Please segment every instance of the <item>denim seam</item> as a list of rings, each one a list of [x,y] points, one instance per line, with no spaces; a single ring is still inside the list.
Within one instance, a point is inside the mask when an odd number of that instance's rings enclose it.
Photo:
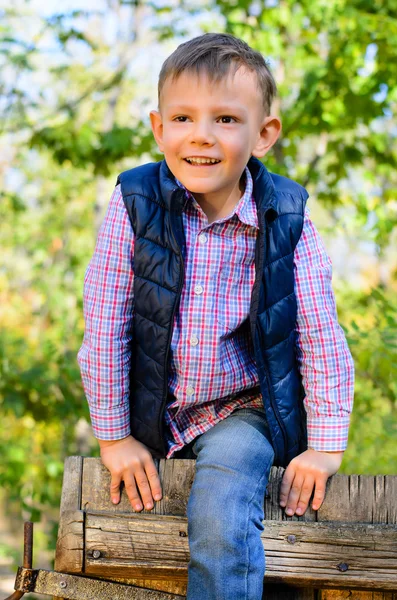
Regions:
[[[248,598],[248,577],[250,569],[250,565],[249,544],[247,543],[248,531],[248,525],[246,528],[245,543],[248,550],[248,558],[246,574],[246,588],[245,593],[247,600]],[[252,501],[254,498],[260,485],[265,477],[266,473],[266,468],[257,485],[253,494],[249,502],[248,519],[248,523],[250,523],[251,509],[252,505]]]

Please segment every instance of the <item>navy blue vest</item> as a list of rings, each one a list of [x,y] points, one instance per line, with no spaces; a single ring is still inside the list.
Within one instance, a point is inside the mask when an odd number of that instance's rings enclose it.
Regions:
[[[174,316],[177,311],[184,279],[185,242],[182,215],[186,199],[184,192],[177,184],[165,161],[143,165],[122,173],[116,182],[120,183],[124,202],[135,234],[134,273],[134,312],[132,338],[130,384],[131,434],[147,446],[155,457],[165,457],[167,433],[165,429],[164,411],[169,400],[168,373]],[[306,416],[303,401],[304,394],[295,354],[295,329],[297,305],[294,289],[294,251],[302,232],[305,206],[308,195],[305,189],[292,180],[270,173],[258,159],[251,158],[248,165],[253,178],[259,225],[255,254],[256,278],[252,293],[249,320],[261,391],[275,454],[275,465],[284,466],[307,447]]]

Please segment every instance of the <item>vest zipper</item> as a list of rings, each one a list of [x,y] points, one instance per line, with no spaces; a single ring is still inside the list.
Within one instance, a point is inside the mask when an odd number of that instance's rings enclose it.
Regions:
[[[277,421],[281,430],[284,442],[284,455],[287,451],[287,436],[284,424],[280,416],[275,399],[270,379],[270,376],[267,364],[264,360],[263,366],[265,371],[267,384],[269,393],[270,402]]]
[[[257,259],[258,269],[253,289],[252,298],[256,292],[258,294],[258,298],[254,309],[253,316],[254,317],[251,321],[251,333],[253,345],[255,350],[255,335],[258,307],[259,299],[259,288],[263,270],[264,256],[264,244],[260,243],[260,237],[269,233],[270,227],[267,223],[264,227],[264,215],[262,211],[258,210],[259,228],[259,252],[256,251],[256,255],[255,259]],[[287,453],[287,435],[284,424],[278,410],[273,391],[266,359],[263,359],[263,366],[265,373],[271,407],[278,423],[284,440],[284,455]]]
[[[159,429],[164,450],[164,456],[166,456],[167,452],[164,436],[164,414],[167,402],[168,388],[168,358],[172,339],[174,319],[177,307],[178,306],[182,290],[185,272],[183,256],[174,234],[173,228],[171,223],[170,229],[175,246],[179,249],[178,255],[181,260],[181,273],[179,278],[179,282],[176,301],[172,312],[167,342],[165,358],[164,375],[164,381],[163,400],[159,417]],[[170,210],[170,220],[172,221],[172,213]]]

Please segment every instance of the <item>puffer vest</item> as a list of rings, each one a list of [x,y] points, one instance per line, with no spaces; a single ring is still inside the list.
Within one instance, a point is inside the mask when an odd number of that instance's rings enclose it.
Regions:
[[[131,350],[130,390],[131,434],[149,448],[154,457],[165,457],[167,450],[167,436],[164,413],[168,400],[168,374],[174,318],[177,311],[184,279],[185,242],[182,215],[187,200],[183,189],[178,186],[165,161],[144,165],[124,172],[118,177],[124,202],[135,234],[134,267],[134,308]],[[295,354],[297,302],[294,290],[294,251],[302,232],[307,191],[296,182],[269,172],[260,161],[252,157],[248,164],[254,183],[253,193],[257,207],[259,230],[256,243],[255,258],[256,276],[251,298],[249,320],[260,387],[275,454],[275,465],[284,466],[307,447],[306,414],[303,405],[304,394]]]

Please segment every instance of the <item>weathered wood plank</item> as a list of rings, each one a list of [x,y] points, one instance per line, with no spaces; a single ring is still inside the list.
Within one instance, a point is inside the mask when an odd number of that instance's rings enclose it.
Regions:
[[[338,475],[331,478],[330,487],[327,493],[327,500],[317,513],[318,521],[378,523],[397,524],[397,476],[375,476],[353,475],[348,476]],[[375,592],[370,591],[366,592],[351,590],[330,590],[324,589],[319,592],[319,600],[335,600],[341,598],[349,598],[349,600],[397,600],[397,593],[379,591]]]
[[[355,589],[371,589],[375,587],[386,590],[397,589],[397,527],[384,525],[346,524],[279,521],[265,521],[262,539],[266,552],[266,579],[272,582],[283,582],[291,585],[310,586],[351,587]],[[86,518],[86,541],[85,554],[86,574],[116,576],[150,577],[156,579],[186,580],[189,555],[186,518],[173,516],[135,515],[108,516],[102,513],[87,513]]]
[[[177,460],[165,460],[155,461],[158,469],[162,486],[163,496],[162,500],[156,503],[153,511],[143,511],[143,513],[156,514],[172,514],[184,516],[186,512],[186,507],[195,471],[195,460],[179,459]],[[134,513],[124,488],[122,490],[120,504],[114,505],[110,499],[110,473],[98,458],[84,458],[84,462],[82,484],[81,503],[84,510],[101,510],[110,512],[114,514],[125,513]]]
[[[189,557],[189,551],[187,539],[187,521],[184,517],[144,515],[137,514],[112,516],[98,513],[94,514],[88,513],[86,523],[86,544],[85,548],[86,570],[87,574],[108,573],[113,577],[125,575],[144,578],[152,575],[154,579],[166,579],[186,580],[186,568]],[[100,554],[95,559],[95,552]]]
[[[81,494],[81,505],[83,510],[104,510],[116,514],[120,512],[132,512],[132,508],[128,502],[128,498],[124,489],[121,496],[121,500],[118,505],[114,505],[110,499],[110,485],[111,479],[110,474],[99,458],[84,457],[82,485]]]
[[[82,573],[83,569],[84,549],[84,512],[79,510],[73,511],[64,511],[59,524],[55,558],[55,570],[71,573]]]
[[[64,464],[64,469],[62,491],[60,507],[61,516],[64,511],[80,510],[81,506],[82,468],[83,470],[83,457],[77,456],[67,457]]]
[[[302,521],[330,521],[334,520],[354,522],[381,523],[397,523],[397,476],[379,476],[335,475],[329,479],[325,501],[319,511],[313,511],[309,508],[303,517],[293,517],[292,519]],[[157,464],[162,485],[164,498],[147,514],[174,514],[182,516],[186,514],[186,506],[195,472],[195,461],[186,459],[169,460],[161,459]],[[116,506],[111,503],[109,491],[110,483],[110,474],[98,458],[84,458],[81,495],[81,507],[85,510],[99,510],[110,511],[115,514],[129,512],[134,512],[123,489],[120,503]],[[272,520],[289,520],[279,505],[279,489],[284,469],[273,467],[270,474],[265,503],[266,518]],[[68,508],[80,508],[75,505]],[[75,460],[81,457],[70,457]],[[68,486],[73,490],[73,485]]]
[[[155,504],[155,508],[151,511],[142,511],[148,514],[170,514],[186,516],[186,507],[195,473],[195,461],[187,459],[168,460],[162,459],[157,464],[163,491],[163,499]],[[101,510],[111,512],[115,514],[122,513],[134,513],[124,489],[122,491],[120,503],[116,506],[111,503],[109,491],[110,483],[110,474],[99,458],[84,458],[81,499],[81,505],[84,510],[91,511]],[[302,517],[287,517],[279,505],[279,489],[284,471],[284,469],[272,467],[265,502],[265,514],[267,519],[274,520],[287,520],[316,521],[316,512],[309,508]],[[337,475],[336,478],[345,477]]]
[[[154,510],[149,514],[174,514],[184,516],[186,512],[186,507],[195,471],[195,461],[187,459],[179,459],[175,460],[165,460],[155,461],[158,468],[163,490],[163,500],[157,503]],[[111,503],[109,491],[110,483],[110,474],[99,458],[84,458],[81,499],[81,504],[84,510],[102,510],[116,513],[134,512],[123,488],[120,503],[116,506]],[[284,469],[273,468],[269,480],[269,492],[270,500],[266,504],[269,519],[283,518],[283,513],[278,503],[278,491]],[[315,517],[311,515],[307,520],[315,520]]]
[[[175,460],[159,460],[159,474],[163,491],[163,499],[155,505],[155,513],[164,515],[166,514],[180,516],[186,516],[186,508],[195,474],[195,460],[183,459]]]
[[[368,591],[346,590],[321,590],[321,597],[327,600],[397,600],[397,592],[374,592]]]
[[[58,532],[58,540],[66,535],[65,531],[69,526],[65,521],[63,515],[72,511],[79,511],[81,507],[81,495],[83,467],[83,457],[79,456],[73,456],[65,458],[64,469],[62,491],[60,506],[60,518]],[[71,569],[75,569],[79,562],[82,568],[83,554],[83,529],[81,529],[81,542],[75,539],[74,542],[69,538],[68,542],[64,541],[72,547],[78,546],[75,544],[81,544],[81,549],[71,552],[70,557],[63,551],[58,548],[58,541],[57,544],[57,549],[55,557],[55,570],[61,570],[66,564],[69,569],[69,561],[71,564]],[[79,537],[76,524],[73,536]],[[53,597],[53,600],[64,600],[60,597]]]
[[[317,513],[317,521],[343,521],[369,523],[384,523],[393,524],[397,523],[397,476],[341,475],[330,477],[326,500]]]

